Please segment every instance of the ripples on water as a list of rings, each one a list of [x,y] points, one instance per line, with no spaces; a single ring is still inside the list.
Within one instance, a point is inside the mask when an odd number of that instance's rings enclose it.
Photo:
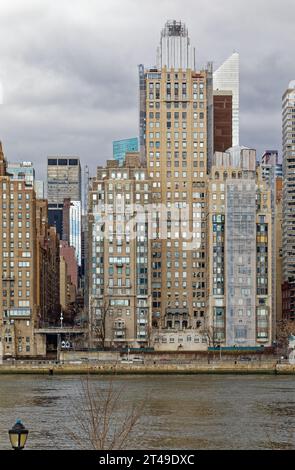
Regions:
[[[122,414],[135,402],[145,400],[145,406],[139,423],[132,437],[129,448],[137,449],[295,449],[295,381],[293,376],[282,377],[274,376],[213,376],[198,375],[194,376],[122,376],[113,378],[116,386],[124,388],[122,399]],[[34,449],[58,449],[74,448],[76,444],[68,439],[67,429],[75,425],[71,411],[72,406],[80,399],[81,385],[81,378],[74,376],[70,377],[18,376],[0,376],[0,449],[9,448],[8,430],[14,423],[17,418],[21,419],[30,431],[27,448]],[[92,376],[90,380],[98,387],[106,387],[109,379],[105,377]]]

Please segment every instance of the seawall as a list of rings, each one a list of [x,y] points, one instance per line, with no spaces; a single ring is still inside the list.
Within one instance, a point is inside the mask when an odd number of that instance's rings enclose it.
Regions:
[[[285,364],[270,363],[248,364],[230,364],[226,363],[196,364],[154,364],[150,365],[138,364],[123,364],[119,363],[113,364],[100,364],[98,363],[92,364],[18,364],[0,365],[0,374],[32,374],[55,375],[78,375],[86,374],[109,375],[131,375],[183,374],[187,375],[202,374],[261,374],[290,375],[295,374],[295,365]]]

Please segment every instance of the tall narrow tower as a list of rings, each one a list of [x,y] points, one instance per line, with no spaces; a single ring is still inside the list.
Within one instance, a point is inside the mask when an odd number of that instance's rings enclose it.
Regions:
[[[239,146],[239,54],[235,52],[214,72],[213,77],[213,86],[214,90],[224,91],[228,91],[232,93],[232,146]]]
[[[212,79],[212,66],[198,72],[195,68],[194,57],[185,23],[168,20],[161,34],[159,50],[159,66],[144,70],[140,67],[141,114],[145,138],[144,142],[145,158],[149,174],[153,181],[151,198],[153,207],[151,228],[152,248],[152,298],[153,326],[166,332],[180,332],[185,328],[199,331],[205,316],[206,304],[206,188],[207,168],[212,150]]]
[[[283,280],[287,282],[289,278],[295,277],[295,200],[294,196],[295,186],[295,175],[294,177],[295,160],[295,80],[290,82],[282,98],[282,118],[283,170]]]

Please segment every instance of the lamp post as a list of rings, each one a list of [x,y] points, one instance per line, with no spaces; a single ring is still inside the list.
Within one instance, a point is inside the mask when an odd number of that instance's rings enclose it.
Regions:
[[[17,420],[14,426],[8,431],[11,444],[13,449],[16,450],[22,450],[25,446],[29,432],[22,423],[21,420]]]
[[[275,354],[277,360],[278,352],[278,345],[276,340],[274,340],[273,343],[273,347],[275,351]]]

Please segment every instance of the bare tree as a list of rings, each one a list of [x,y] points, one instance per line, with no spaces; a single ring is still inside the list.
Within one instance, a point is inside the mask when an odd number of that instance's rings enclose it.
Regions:
[[[203,326],[200,330],[200,332],[203,336],[207,338],[208,346],[209,347],[213,347],[214,349],[217,345],[221,346],[219,342],[216,339],[216,332],[214,326],[215,325],[210,325],[206,323]],[[210,352],[208,348],[207,352],[207,356],[208,364],[210,363]],[[213,362],[215,359],[215,353],[213,349]]]
[[[105,349],[106,331],[106,321],[108,313],[109,313],[110,307],[108,298],[104,299],[103,303],[100,307],[100,317],[95,319],[94,320],[91,325],[91,332],[90,332],[93,342],[97,343],[102,349]]]
[[[82,449],[103,450],[120,450],[126,448],[130,442],[131,434],[138,422],[142,413],[143,405],[143,401],[137,405],[133,404],[124,414],[122,411],[122,397],[123,387],[115,387],[112,379],[109,380],[105,388],[97,388],[94,383],[90,381],[89,376],[87,378],[81,380],[81,389],[78,397],[72,405],[72,415],[76,425],[75,430],[71,429],[69,431],[71,437],[78,447]]]
[[[282,350],[285,355],[288,351],[289,341],[291,335],[295,335],[295,321],[287,319],[284,319],[279,322],[278,321],[277,329],[276,334],[277,332],[277,337],[278,347]]]
[[[200,331],[205,338],[206,336],[208,343],[209,347],[215,347],[216,345],[216,340],[214,326],[204,325]]]

